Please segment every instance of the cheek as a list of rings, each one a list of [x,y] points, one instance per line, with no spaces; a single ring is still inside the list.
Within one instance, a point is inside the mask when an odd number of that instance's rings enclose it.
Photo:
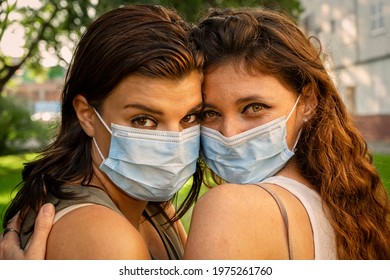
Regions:
[[[104,150],[102,150],[105,155],[105,157],[108,157],[110,147],[110,143],[111,139],[110,135],[106,135],[102,140],[103,140],[102,143],[103,147],[101,148]]]
[[[242,118],[239,123],[240,123],[241,131],[242,132],[244,132],[251,129],[255,128],[264,124],[265,123],[258,119],[250,119]]]
[[[251,122],[239,115],[234,115],[236,116],[226,117],[221,117],[218,122],[215,123],[212,128],[221,132],[224,136],[228,137],[232,137],[251,129],[257,126],[255,122]]]
[[[95,126],[95,136],[94,136],[98,146],[104,157],[105,158],[107,158],[109,153],[110,143],[111,139],[111,135],[103,125],[97,125],[99,126]],[[95,146],[93,143],[93,147]]]

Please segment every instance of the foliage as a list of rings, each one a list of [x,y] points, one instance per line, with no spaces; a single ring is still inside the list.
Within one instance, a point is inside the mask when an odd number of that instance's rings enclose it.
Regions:
[[[96,15],[100,13],[114,5],[118,5],[124,1],[80,0],[67,1],[61,0],[43,0],[33,3],[41,3],[37,6],[33,6],[27,0],[23,6],[22,1],[13,0],[0,1],[0,41],[2,40],[7,31],[14,32],[18,30],[22,30],[24,39],[24,44],[22,44],[22,53],[18,58],[6,56],[0,49],[0,91],[1,93],[5,85],[22,66],[40,70],[41,66],[42,53],[45,52],[56,55],[63,66],[67,66],[68,60],[64,59],[62,54],[67,48],[71,53],[76,42],[86,27]]]
[[[193,0],[189,1],[175,0],[151,0],[147,1],[115,0],[49,0],[33,1],[41,4],[33,7],[29,1],[3,0],[0,4],[0,43],[7,31],[16,32],[16,30],[22,30],[24,34],[24,43],[20,46],[23,52],[18,58],[6,56],[0,49],[0,94],[11,78],[15,75],[16,71],[22,68],[29,68],[39,72],[42,68],[41,63],[43,51],[58,57],[59,63],[66,68],[69,62],[63,53],[72,53],[77,41],[85,29],[95,17],[110,9],[121,5],[145,3],[150,4],[159,4],[177,9],[188,21],[193,22],[200,16],[202,11],[212,7],[263,6],[273,9],[285,9],[297,17],[302,10],[299,0],[230,0]],[[23,5],[20,3],[28,3]]]
[[[191,22],[195,22],[201,16],[203,12],[210,8],[244,7],[251,7],[262,6],[271,9],[275,10],[279,10],[283,9],[287,11],[297,18],[302,11],[302,7],[299,0],[193,0],[189,1],[175,0],[152,0],[148,1],[123,1],[129,3],[141,3],[158,4],[164,6],[171,7],[179,11],[187,20]]]
[[[26,150],[36,149],[44,145],[48,144],[52,137],[53,130],[52,127],[52,123],[36,121],[31,121],[30,113],[25,107],[18,103],[16,99],[8,97],[4,97],[0,96],[0,155],[10,154],[11,153],[20,152],[21,149]]]

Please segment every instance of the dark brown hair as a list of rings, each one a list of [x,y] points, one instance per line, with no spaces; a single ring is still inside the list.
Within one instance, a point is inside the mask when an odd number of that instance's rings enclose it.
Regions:
[[[293,21],[285,14],[259,9],[255,10],[239,9],[237,10],[211,11],[194,30],[193,39],[197,44],[198,51],[205,56],[205,75],[210,67],[232,61],[252,75],[258,73],[275,76],[280,82],[301,97],[302,102],[309,99],[318,101],[314,116],[304,125],[295,155],[300,173],[309,180],[321,197],[325,209],[336,234],[337,251],[339,259],[390,259],[390,209],[388,195],[372,162],[372,158],[365,141],[353,122],[334,84],[321,61],[321,53],[310,38],[304,35]]]
[[[25,215],[28,210],[38,211],[39,207],[45,202],[48,192],[61,200],[73,197],[61,191],[60,186],[66,183],[81,181],[83,186],[89,186],[92,176],[91,139],[81,128],[72,104],[74,97],[79,94],[83,95],[90,104],[99,110],[100,105],[112,92],[122,79],[131,74],[135,74],[152,78],[159,78],[175,80],[181,79],[194,71],[201,73],[201,60],[197,59],[188,39],[191,30],[189,26],[175,11],[158,6],[138,5],[114,9],[103,15],[91,24],[83,35],[77,47],[71,64],[68,70],[62,96],[61,124],[58,135],[52,144],[45,149],[38,159],[25,165],[22,175],[23,179],[20,190],[7,210],[3,226],[20,210]],[[179,219],[197,198],[202,180],[199,164],[197,170],[193,177],[193,185],[188,195],[180,207],[177,214],[171,221]]]

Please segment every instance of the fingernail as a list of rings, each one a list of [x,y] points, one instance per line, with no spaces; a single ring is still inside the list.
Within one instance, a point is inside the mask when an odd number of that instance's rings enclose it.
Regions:
[[[42,210],[43,214],[48,215],[52,215],[54,211],[54,206],[50,203],[48,203],[42,206]]]

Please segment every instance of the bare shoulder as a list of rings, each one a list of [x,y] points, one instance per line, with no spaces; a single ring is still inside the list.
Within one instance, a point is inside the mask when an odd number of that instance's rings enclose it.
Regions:
[[[262,189],[256,185],[222,184],[211,189],[202,196],[196,204],[194,211],[198,212],[205,211],[211,211],[215,214],[221,213],[221,214],[229,212],[231,214],[238,214],[241,209],[248,213],[248,206],[255,210],[256,209],[260,210],[268,208],[267,203],[272,203],[273,199]]]
[[[96,205],[89,205],[71,211],[65,215],[55,223],[50,234],[48,242],[46,259],[146,259],[150,258],[147,247],[142,237],[136,228],[123,216],[104,206]]]
[[[258,186],[249,185],[224,184],[211,189],[202,196],[195,206],[193,213],[185,251],[185,259],[268,259],[271,251],[269,244],[280,244],[283,240],[283,235],[279,232],[283,232],[282,224],[279,219],[269,217],[277,217],[278,210],[269,194]],[[260,248],[255,251],[254,248]]]
[[[268,192],[256,185],[224,184],[211,189],[200,198],[194,209],[184,258],[193,259],[288,259],[288,248],[283,220],[279,208],[274,199]],[[296,198],[292,195],[283,192],[282,198],[286,203],[288,210]]]

